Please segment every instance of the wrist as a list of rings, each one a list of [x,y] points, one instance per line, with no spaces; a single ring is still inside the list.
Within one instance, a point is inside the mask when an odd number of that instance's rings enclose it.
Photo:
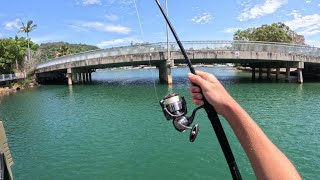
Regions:
[[[230,123],[230,122],[233,118],[238,110],[241,109],[240,105],[231,97],[230,97],[226,104],[225,104],[222,116]]]

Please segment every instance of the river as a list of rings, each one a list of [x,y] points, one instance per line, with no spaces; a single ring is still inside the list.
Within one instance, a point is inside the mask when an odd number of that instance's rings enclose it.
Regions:
[[[166,122],[157,100],[172,91],[185,95],[190,112],[195,106],[191,103],[188,89],[187,68],[173,68],[174,85],[172,88],[158,83],[158,71],[154,69],[126,70],[107,70],[93,73],[93,84],[87,84],[70,86],[66,85],[45,85],[0,98],[0,117],[4,122],[14,162],[13,168],[15,179],[22,180],[49,179],[187,179],[232,179],[219,145],[204,111],[199,111],[195,119],[201,128],[195,143],[189,143],[189,133],[180,133],[174,129],[171,122]],[[288,157],[295,165],[304,179],[320,179],[320,83],[304,83],[303,85],[271,81],[250,81],[251,74],[240,72],[231,68],[196,68],[214,73],[230,93],[247,111],[255,120],[267,135]],[[222,119],[223,124],[240,170],[244,179],[256,179],[248,159],[228,124]]]

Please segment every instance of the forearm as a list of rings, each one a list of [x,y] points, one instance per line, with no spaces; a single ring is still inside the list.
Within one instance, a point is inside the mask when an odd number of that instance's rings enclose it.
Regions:
[[[253,120],[241,107],[238,103],[232,100],[227,108],[228,108],[228,113],[224,116],[230,125],[245,151],[251,163],[257,178],[260,179],[301,179],[298,173],[293,165],[287,158],[267,137],[259,127]]]

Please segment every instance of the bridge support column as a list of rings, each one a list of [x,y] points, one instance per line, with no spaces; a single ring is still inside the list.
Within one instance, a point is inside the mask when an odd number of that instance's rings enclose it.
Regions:
[[[77,77],[77,73],[72,73],[72,77],[73,83],[78,83]]]
[[[90,74],[92,74],[91,70],[89,70],[88,74],[88,78],[90,79],[88,79],[91,84],[92,81],[92,75]]]
[[[73,69],[69,68],[68,67],[67,72],[68,84],[71,85],[72,85],[72,70]]]
[[[290,68],[288,66],[286,69],[285,81],[289,81],[290,73]]]
[[[84,73],[81,72],[80,74],[81,78],[81,82],[84,83],[85,82],[85,78]]]
[[[302,70],[304,67],[304,62],[299,62],[298,65],[297,71],[298,75],[297,73],[298,79],[298,83],[302,84],[303,82],[303,75]]]
[[[77,78],[79,83],[82,82],[82,77],[80,72],[78,73],[77,74]]]
[[[84,72],[82,73],[84,82],[85,84],[87,81],[86,76],[86,72]]]
[[[303,78],[302,69],[298,68],[298,75],[297,73],[298,77],[298,83],[302,84],[303,82]]]
[[[263,70],[262,72],[262,67],[259,67],[259,80],[263,79],[262,78],[262,74]]]
[[[280,71],[280,67],[277,67],[276,70],[276,80],[279,80]]]
[[[174,83],[172,81],[171,67],[171,64],[168,63],[168,61],[165,61],[161,62],[158,68],[159,68],[159,78],[161,83],[165,83],[170,84]]]
[[[272,68],[267,68],[267,79],[269,80],[270,79],[271,69]]]
[[[81,80],[80,73],[76,73],[78,83],[80,83]]]
[[[87,84],[89,81],[90,83],[89,78],[89,73],[87,72],[85,73],[86,79]]]
[[[255,79],[255,75],[256,71],[255,73],[255,67],[252,67],[252,78],[253,82]]]

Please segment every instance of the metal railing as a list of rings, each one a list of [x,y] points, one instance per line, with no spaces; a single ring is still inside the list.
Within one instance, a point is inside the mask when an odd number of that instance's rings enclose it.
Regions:
[[[0,82],[14,80],[19,79],[15,74],[0,74]]]
[[[309,56],[320,57],[320,48],[314,47],[289,44],[282,43],[262,42],[238,41],[184,41],[183,44],[186,50],[220,50],[243,51],[263,52],[286,53]],[[105,57],[112,56],[126,55],[133,54],[147,53],[158,52],[165,52],[167,49],[167,42],[160,42],[158,43],[148,43],[136,45],[127,46],[96,50],[84,52],[76,54],[69,55],[57,58],[44,62],[38,64],[37,69],[51,66],[64,63]],[[179,51],[179,47],[176,43],[170,42],[170,51]]]

